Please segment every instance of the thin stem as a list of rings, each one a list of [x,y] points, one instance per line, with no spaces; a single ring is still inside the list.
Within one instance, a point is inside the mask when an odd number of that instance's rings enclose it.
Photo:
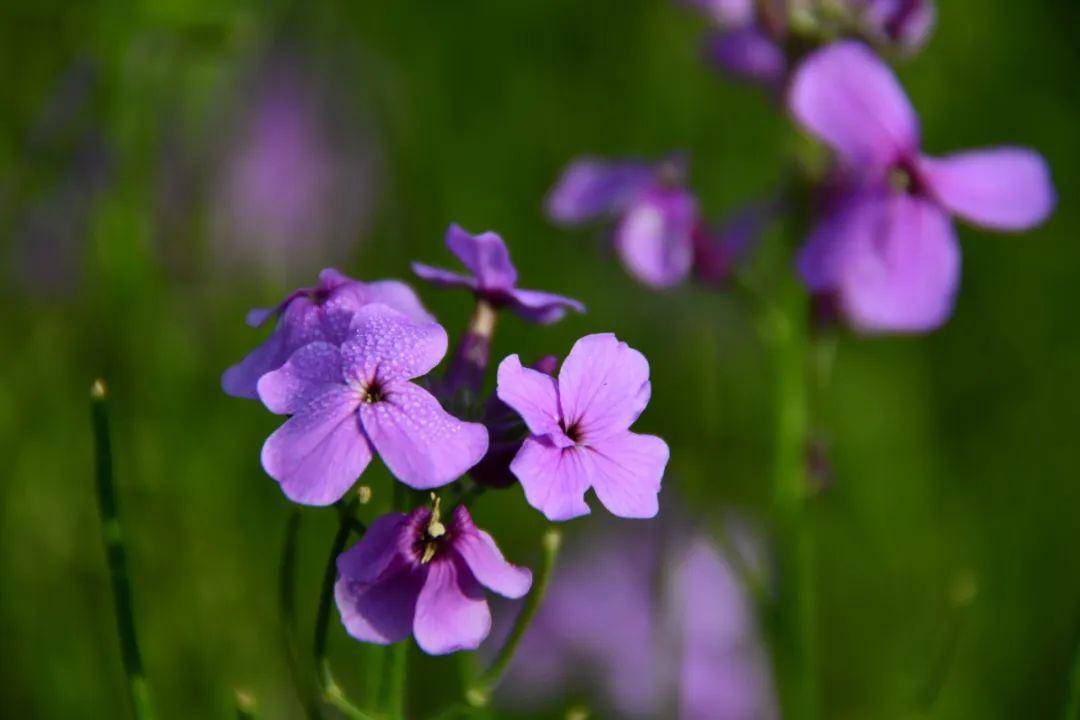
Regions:
[[[296,626],[295,589],[297,542],[301,518],[300,510],[293,510],[288,520],[280,565],[279,596],[280,618],[286,661],[291,678],[306,716],[310,720],[322,720],[322,714],[309,679],[302,674],[300,668]]]
[[[793,282],[788,281],[779,290],[779,312],[771,313],[767,330],[774,357],[776,378],[775,401],[775,422],[774,505],[780,566],[780,587],[776,617],[778,668],[785,717],[806,720],[818,718],[816,571],[816,550],[812,522],[808,509],[811,490],[807,469],[810,421],[807,360],[809,351],[808,302],[805,293]]]
[[[352,530],[357,529],[360,535],[367,529],[352,516],[357,502],[353,499],[341,510],[339,526],[332,543],[324,572],[316,617],[313,645],[313,653],[316,669],[316,675],[323,700],[336,708],[352,720],[374,720],[374,716],[362,710],[349,701],[344,691],[336,681],[326,654],[328,629],[335,584],[337,579],[337,558],[343,551]]]
[[[101,521],[101,528],[115,604],[117,627],[133,716],[138,720],[149,720],[154,717],[148,680],[145,674],[135,628],[133,600],[118,504],[113,478],[112,454],[107,407],[107,389],[104,381],[98,378],[91,387],[91,410],[96,452],[95,459],[97,500]]]
[[[542,553],[541,564],[523,608],[517,619],[509,637],[490,667],[472,685],[466,693],[466,701],[475,707],[485,707],[490,701],[491,694],[501,680],[516,652],[524,635],[531,623],[547,590],[552,572],[561,544],[561,530],[551,526],[542,537]]]

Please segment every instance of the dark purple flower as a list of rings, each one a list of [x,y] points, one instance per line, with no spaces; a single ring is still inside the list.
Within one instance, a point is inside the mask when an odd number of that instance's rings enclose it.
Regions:
[[[859,15],[869,39],[893,45],[908,53],[914,52],[922,48],[931,35],[936,19],[936,7],[932,0],[849,0],[849,4]]]
[[[455,480],[482,458],[488,447],[488,433],[482,424],[463,422],[446,413],[431,393],[409,381],[432,371],[448,350],[445,330],[435,322],[416,323],[384,304],[368,304],[354,314],[341,347],[327,341],[314,341],[297,350],[282,367],[259,378],[258,396],[272,412],[293,415],[267,439],[262,450],[262,465],[290,499],[303,504],[328,505],[341,498],[365,469],[376,451],[393,475],[413,489],[435,488]]]
[[[530,570],[507,563],[490,534],[476,527],[464,505],[457,505],[447,523],[442,523],[437,499],[433,509],[421,507],[408,514],[392,513],[376,519],[360,541],[337,559],[339,575],[334,591],[341,618],[349,634],[361,641],[388,644],[404,640],[412,633],[421,649],[433,655],[476,649],[490,631],[491,618],[484,588],[509,598],[519,598],[527,594],[533,580]]]
[[[609,716],[628,718],[674,717],[683,720],[765,720],[778,717],[769,662],[757,623],[753,601],[734,567],[736,563],[703,534],[652,524],[642,528],[611,528],[586,535],[565,550],[546,597],[526,635],[497,700],[507,704],[537,703],[570,692],[582,692],[595,682]],[[743,532],[733,542],[739,565],[760,571],[760,551],[753,537]]]
[[[579,301],[558,295],[535,290],[517,288],[517,272],[510,260],[509,253],[501,237],[492,231],[473,236],[453,223],[448,229],[445,240],[448,247],[472,274],[466,275],[413,262],[413,271],[423,279],[441,286],[466,288],[495,307],[507,307],[523,318],[541,324],[548,324],[560,320],[568,309],[584,313],[584,307]]]
[[[497,396],[521,415],[530,432],[510,466],[522,485],[528,502],[552,520],[565,520],[591,512],[583,497],[591,486],[606,509],[621,517],[646,518],[655,516],[658,511],[657,495],[669,456],[668,445],[658,437],[633,433],[628,430],[647,405],[651,391],[648,362],[643,355],[617,339],[613,333],[589,335],[577,341],[561,367],[558,378],[522,366],[517,355],[510,355],[500,364],[497,377]]]
[[[676,157],[654,165],[643,162],[612,162],[591,158],[578,159],[569,165],[544,202],[550,220],[567,227],[577,226],[593,220],[608,219],[615,221],[614,240],[615,248],[628,272],[639,281],[654,288],[663,288],[676,285],[688,277],[694,261],[694,235],[701,222],[697,199],[682,186],[685,169],[683,159]]]
[[[510,469],[510,465],[523,443],[525,436],[525,428],[518,413],[501,400],[494,394],[487,403],[482,421],[488,429],[490,440],[490,447],[483,460],[470,470],[470,475],[477,483],[490,487],[501,488],[511,486],[516,480]],[[531,366],[536,371],[553,376],[558,368],[558,359],[554,356],[545,356]]]
[[[707,285],[716,286],[725,286],[756,244],[776,213],[778,204],[774,202],[750,204],[740,209],[716,229],[700,226],[694,236],[694,273],[698,280]]]
[[[295,290],[274,308],[259,308],[250,310],[246,322],[253,327],[259,327],[272,317],[278,318],[276,327],[263,343],[240,362],[226,370],[222,377],[222,389],[229,395],[253,399],[258,397],[257,384],[261,376],[282,366],[296,350],[312,342],[323,341],[338,345],[345,339],[354,314],[362,307],[370,303],[381,303],[403,313],[416,322],[434,321],[412,289],[401,281],[389,280],[366,283],[354,280],[333,269],[323,269],[315,286]]]
[[[893,72],[868,47],[856,42],[840,42],[809,55],[793,77],[788,104],[798,122],[837,152],[845,185],[801,251],[798,264],[803,280],[814,293],[835,294],[843,314],[860,331],[928,331],[941,325],[951,313],[960,275],[960,252],[950,216],[955,215],[984,228],[1017,231],[1029,229],[1046,220],[1057,202],[1046,161],[1033,150],[1006,147],[964,152],[943,158],[931,158],[921,153],[919,121]]]
[[[787,60],[784,50],[773,37],[755,24],[714,34],[708,41],[706,47],[706,57],[727,74],[737,79],[776,90],[782,86],[787,74]]]

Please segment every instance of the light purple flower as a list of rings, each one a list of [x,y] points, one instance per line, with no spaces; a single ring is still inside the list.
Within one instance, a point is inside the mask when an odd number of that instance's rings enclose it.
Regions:
[[[683,528],[654,524],[629,530],[625,526],[589,533],[567,547],[553,575],[550,589],[525,637],[496,700],[504,704],[532,709],[547,700],[596,687],[605,717],[638,718],[670,717],[682,720],[766,720],[778,716],[769,659],[758,626],[753,601],[734,567],[734,560],[706,536]],[[756,538],[741,531],[732,544],[740,563],[760,575],[761,558]],[[499,614],[493,641],[504,623]]]
[[[433,510],[423,506],[408,514],[390,513],[375,520],[360,541],[337,559],[339,575],[335,588],[335,599],[348,634],[362,641],[388,645],[405,639],[412,633],[421,649],[433,655],[476,649],[489,633],[491,618],[484,588],[509,598],[519,598],[527,594],[533,580],[530,570],[507,563],[490,534],[476,527],[464,505],[456,506],[449,520],[443,525],[437,500]]]
[[[414,262],[413,271],[423,279],[441,286],[465,288],[497,307],[507,307],[523,318],[541,324],[553,323],[561,319],[568,309],[583,313],[585,308],[579,301],[559,295],[517,287],[517,272],[510,259],[508,250],[500,236],[492,232],[472,235],[454,223],[448,229],[445,240],[446,244],[472,274],[466,275]]]
[[[706,57],[733,78],[776,90],[782,86],[787,74],[787,59],[784,51],[777,41],[756,24],[715,34],[708,41],[706,47]]]
[[[585,336],[577,341],[561,367],[558,378],[522,366],[517,355],[508,356],[499,366],[497,377],[497,396],[521,415],[530,433],[509,467],[522,484],[528,502],[551,520],[565,520],[591,512],[583,497],[591,486],[606,509],[621,517],[646,518],[655,516],[658,511],[657,495],[669,456],[668,445],[658,437],[633,433],[628,430],[647,405],[651,391],[648,362],[643,355],[608,333]]]
[[[921,154],[919,120],[893,73],[868,47],[856,42],[839,42],[812,54],[793,75],[788,104],[798,122],[837,152],[845,187],[809,238],[797,261],[803,280],[814,293],[835,294],[842,312],[858,330],[922,332],[940,326],[951,313],[960,275],[960,251],[950,217],[954,215],[987,229],[1019,231],[1030,229],[1046,219],[1057,202],[1046,161],[1033,150],[1008,147],[969,151],[937,159]]]
[[[312,342],[323,341],[338,345],[345,339],[354,314],[362,307],[370,303],[381,303],[403,313],[416,322],[428,322],[434,319],[426,310],[412,289],[400,281],[390,280],[365,283],[351,279],[334,269],[324,269],[319,275],[318,283],[313,287],[299,289],[290,294],[276,307],[252,309],[247,315],[247,324],[259,327],[272,317],[278,318],[276,327],[263,343],[240,362],[226,370],[222,377],[222,389],[229,395],[254,399],[258,397],[257,384],[261,376],[282,366],[296,350]]]
[[[681,185],[685,174],[684,161],[677,156],[657,164],[634,161],[609,161],[593,158],[582,158],[571,163],[547,196],[545,207],[550,220],[562,226],[571,227],[601,219],[615,220],[613,236],[616,251],[627,270],[634,278],[651,287],[664,288],[677,285],[688,277],[694,261],[694,235],[701,222],[697,199]]]
[[[488,433],[482,424],[463,422],[446,413],[431,393],[409,381],[432,371],[448,350],[445,330],[435,322],[414,323],[406,316],[382,304],[368,304],[355,313],[342,346],[319,340],[300,347],[282,367],[259,378],[258,396],[272,412],[293,415],[266,440],[262,450],[262,465],[292,501],[312,505],[329,505],[342,497],[365,469],[376,450],[391,473],[413,489],[435,488],[455,480],[483,457],[488,447]]]

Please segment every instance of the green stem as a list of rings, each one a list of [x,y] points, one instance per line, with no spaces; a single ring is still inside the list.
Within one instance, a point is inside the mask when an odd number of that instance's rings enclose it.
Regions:
[[[812,519],[808,511],[811,488],[807,471],[807,455],[810,427],[808,362],[809,344],[807,297],[801,288],[789,280],[780,287],[777,310],[770,314],[769,332],[776,364],[774,502],[780,566],[780,590],[777,610],[778,670],[785,718],[815,720],[818,716],[816,573],[816,550]]]
[[[355,527],[361,535],[367,529],[353,517],[356,504],[355,500],[349,503],[341,510],[339,526],[332,543],[324,572],[320,596],[317,609],[313,645],[313,655],[316,668],[316,676],[323,700],[353,720],[376,720],[374,716],[360,709],[351,702],[334,677],[327,655],[327,636],[335,585],[337,578],[337,558],[343,552],[351,532]]]
[[[138,720],[149,720],[154,717],[148,680],[145,674],[135,628],[132,593],[117,499],[113,479],[112,455],[107,407],[107,389],[103,380],[97,379],[91,387],[91,407],[96,453],[96,487],[103,543],[105,547],[115,605],[117,627],[133,716]]]
[[[1072,662],[1067,699],[1064,716],[1064,720],[1080,720],[1080,644],[1078,644],[1075,655]]]
[[[541,564],[529,594],[508,639],[491,665],[472,685],[466,693],[466,702],[475,707],[485,707],[490,701],[491,694],[501,680],[516,652],[524,635],[531,623],[548,588],[552,571],[561,545],[561,530],[555,527],[549,527],[542,537],[542,553]]]
[[[292,510],[288,520],[280,567],[279,595],[280,617],[284,649],[289,673],[306,716],[310,720],[321,720],[322,716],[317,699],[310,684],[310,678],[303,675],[300,669],[296,625],[295,594],[295,586],[297,543],[301,518],[300,510]]]

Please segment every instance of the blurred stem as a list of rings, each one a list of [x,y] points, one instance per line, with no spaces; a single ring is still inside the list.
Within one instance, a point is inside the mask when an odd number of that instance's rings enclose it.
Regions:
[[[385,649],[378,702],[378,708],[393,720],[400,720],[404,717],[405,697],[407,690],[407,668],[410,639],[390,645]],[[407,510],[409,494],[405,485],[392,479],[393,486],[393,509],[402,513]]]
[[[810,426],[808,357],[811,351],[808,298],[795,279],[785,272],[777,289],[776,304],[767,315],[766,335],[774,358],[775,386],[774,506],[779,560],[779,591],[776,612],[776,641],[777,669],[784,718],[795,720],[817,720],[818,714],[816,571],[816,546],[809,504],[811,489],[807,468]]]
[[[475,707],[485,707],[490,701],[491,695],[504,675],[537,611],[550,583],[550,577],[562,542],[561,529],[550,526],[545,532],[541,540],[542,551],[541,564],[523,608],[517,619],[509,637],[490,667],[478,678],[466,692],[466,702]]]
[[[353,720],[374,720],[374,716],[362,710],[349,701],[344,691],[338,684],[333,675],[329,660],[326,655],[327,635],[335,584],[337,579],[337,558],[343,552],[351,531],[355,528],[361,536],[366,529],[354,516],[357,500],[353,499],[340,508],[339,526],[332,543],[324,572],[315,625],[313,651],[317,679],[323,700]]]
[[[300,510],[294,509],[291,513],[288,520],[280,567],[279,592],[280,617],[283,642],[288,669],[306,716],[310,720],[321,720],[322,716],[317,699],[308,679],[300,671],[296,624],[295,597],[296,552],[301,516]]]
[[[145,674],[135,628],[132,594],[121,522],[113,478],[112,455],[107,405],[107,389],[104,381],[98,378],[91,387],[91,406],[95,445],[95,464],[97,499],[101,522],[101,529],[115,604],[117,627],[133,716],[138,720],[148,720],[154,717],[148,680]]]

